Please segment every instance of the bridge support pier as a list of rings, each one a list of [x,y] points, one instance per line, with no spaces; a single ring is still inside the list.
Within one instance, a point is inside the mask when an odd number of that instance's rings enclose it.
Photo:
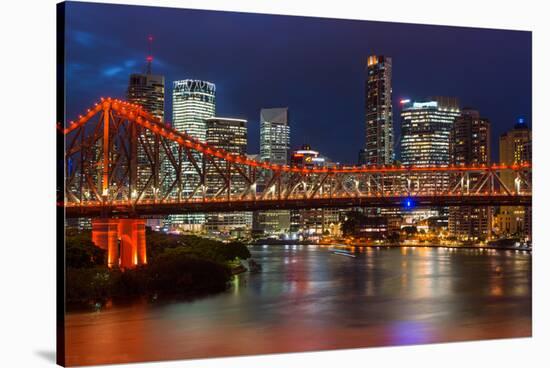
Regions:
[[[132,268],[147,263],[145,231],[145,219],[139,219],[96,218],[92,220],[92,240],[95,245],[107,251],[107,261],[108,267],[119,267],[123,269]]]

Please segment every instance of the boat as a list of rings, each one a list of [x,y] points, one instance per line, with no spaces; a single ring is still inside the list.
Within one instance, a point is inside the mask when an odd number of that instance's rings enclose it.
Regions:
[[[356,255],[353,253],[349,251],[341,249],[331,249],[331,252],[336,255],[346,256],[349,257],[356,258]]]

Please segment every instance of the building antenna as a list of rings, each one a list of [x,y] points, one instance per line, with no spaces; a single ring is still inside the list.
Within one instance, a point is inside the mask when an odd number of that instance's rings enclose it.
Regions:
[[[146,74],[150,75],[152,72],[151,70],[153,58],[152,53],[152,49],[153,37],[154,36],[150,35],[148,37],[148,55],[146,59],[147,63],[147,67]]]

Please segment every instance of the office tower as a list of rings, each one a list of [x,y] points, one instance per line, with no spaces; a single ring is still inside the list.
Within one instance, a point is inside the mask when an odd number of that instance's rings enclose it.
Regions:
[[[433,97],[426,101],[416,102],[404,101],[401,116],[402,120],[401,137],[401,161],[403,165],[408,166],[426,167],[431,166],[444,166],[449,165],[450,159],[450,134],[456,117],[460,115],[458,99],[450,97]],[[448,187],[448,173],[421,174],[416,177],[411,177],[411,189],[416,190],[420,189],[425,190]],[[412,211],[412,216],[417,220],[424,218],[438,216],[446,216],[447,208]]]
[[[526,162],[532,162],[531,150],[532,134],[524,118],[519,118],[513,129],[501,135],[499,141],[499,162],[502,164],[511,165]],[[530,241],[531,237],[531,207],[526,208],[519,206],[501,206],[498,210],[495,220],[496,224],[496,230],[500,236],[512,236],[523,237]],[[515,174],[512,172],[503,172],[499,175],[502,181],[510,191],[514,192],[516,189]]]
[[[148,74],[142,74],[135,73],[130,75],[127,93],[127,98],[128,102],[142,106],[144,109],[162,122],[164,122],[164,112],[165,84],[164,76],[151,74],[150,66],[148,66]],[[137,152],[138,162],[137,172],[138,188],[145,186],[151,174],[151,168],[144,148],[140,145]],[[141,134],[143,142],[152,144],[154,135],[150,131],[145,131]]]
[[[131,103],[139,105],[144,109],[162,122],[164,122],[165,92],[165,78],[161,75],[152,74],[152,70],[151,66],[153,58],[150,54],[147,58],[147,68],[145,74],[135,73],[130,75],[127,93],[127,101]],[[142,188],[146,186],[152,173],[151,167],[144,148],[140,144],[137,148],[137,184],[138,188]],[[152,144],[155,136],[149,131],[145,130],[141,135],[142,142]],[[146,224],[152,227],[162,225],[158,219],[148,219]],[[154,188],[151,186],[146,192],[151,192]]]
[[[448,165],[450,157],[449,150],[450,134],[456,117],[460,115],[460,111],[457,99],[453,98],[436,97],[429,101],[421,102],[409,102],[404,105],[401,115],[402,119],[401,144],[401,161],[403,165],[427,166],[444,165]]]
[[[290,132],[288,108],[285,107],[281,108],[267,108],[261,109],[260,116],[260,160],[267,161],[276,164],[280,164],[284,165],[288,164],[288,160],[290,147]]]
[[[173,109],[172,120],[173,128],[179,131],[184,132],[202,142],[206,142],[206,119],[213,117],[215,114],[216,91],[215,84],[210,82],[199,80],[186,79],[173,82]],[[190,160],[183,161],[182,174],[182,179],[184,183],[182,193],[183,197],[188,197],[195,192],[194,196],[203,196],[205,188],[195,189],[200,183],[200,178]],[[204,214],[191,214],[187,215],[174,215],[170,216],[170,222],[172,227],[179,227],[184,230],[193,231],[201,231],[204,224],[205,217]],[[195,153],[193,157],[199,162],[203,159],[200,153]]]
[[[221,117],[206,118],[206,142],[213,147],[219,148],[234,154],[245,156],[247,148],[247,121],[242,119],[237,119]],[[252,212],[227,212],[225,213],[211,213],[206,215],[205,230],[211,234],[220,235],[229,235],[237,233],[240,236],[250,232],[252,225]],[[224,184],[223,178],[217,173],[214,167],[210,167],[206,177],[207,191],[207,196],[213,196]],[[231,195],[238,195],[243,193],[247,189],[245,180],[236,170],[231,173]],[[221,159],[213,159],[221,164]],[[221,195],[227,195],[226,191]]]
[[[393,145],[393,127],[392,104],[392,60],[389,56],[368,56],[367,63],[366,100],[366,128],[365,145],[363,153],[360,153],[360,163],[368,165],[384,165],[391,164],[394,158]]]
[[[263,108],[260,112],[260,159],[274,164],[287,165],[289,160],[290,140],[289,111],[287,107],[279,108]],[[288,233],[290,226],[290,215],[289,211],[258,211],[254,213],[253,222],[253,228],[254,232],[271,235],[284,233]],[[260,190],[270,178],[261,176],[258,180]]]
[[[481,118],[477,110],[464,109],[456,119],[451,131],[450,148],[450,164],[454,165],[477,166],[490,164],[490,123],[488,119]],[[449,233],[461,240],[483,240],[490,237],[491,231],[492,207],[449,207]],[[469,175],[469,186],[474,187],[478,181],[482,178],[480,174],[473,173]]]
[[[130,75],[127,93],[127,101],[141,106],[147,111],[161,121],[164,122],[165,87],[165,81],[164,76],[152,74],[141,74],[135,73]]]

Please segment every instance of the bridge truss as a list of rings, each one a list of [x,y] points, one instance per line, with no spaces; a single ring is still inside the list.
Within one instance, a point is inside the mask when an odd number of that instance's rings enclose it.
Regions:
[[[338,207],[370,206],[374,207],[401,206],[405,203],[412,203],[416,206],[452,206],[531,205],[531,163],[516,165],[425,167],[410,166],[356,167],[341,166],[312,168],[285,166],[256,161],[244,156],[235,155],[202,142],[161,122],[139,106],[116,99],[106,98],[97,103],[78,119],[58,128],[65,142],[65,156],[64,161],[65,179],[63,197],[58,200],[65,208],[67,217],[143,217],[155,215],[195,212]]]

